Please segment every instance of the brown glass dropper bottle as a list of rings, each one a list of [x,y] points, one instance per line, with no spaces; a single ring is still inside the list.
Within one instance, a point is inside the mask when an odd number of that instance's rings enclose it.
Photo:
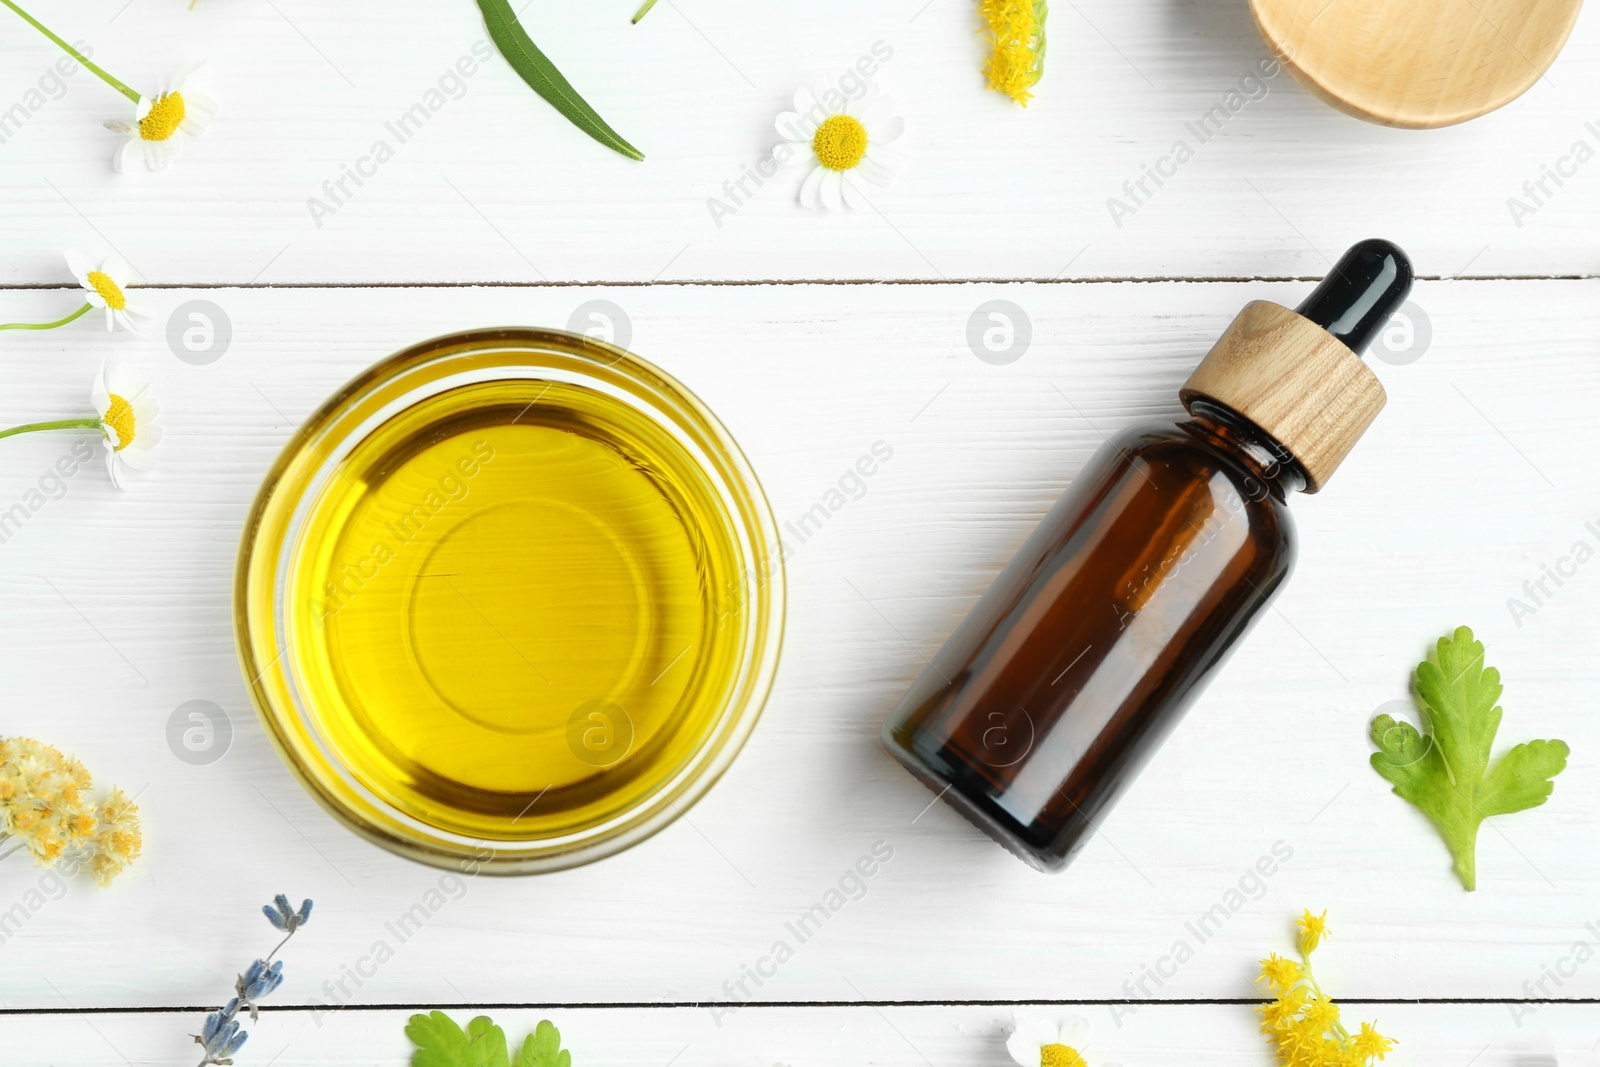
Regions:
[[[1388,241],[1368,240],[1353,246],[1297,310],[1258,300],[1246,306],[1179,391],[1188,419],[1127,430],[1106,442],[901,701],[883,728],[883,744],[903,765],[1019,857],[1042,870],[1064,867],[1289,575],[1297,549],[1286,495],[1319,490],[1384,405],[1384,390],[1359,356],[1409,294],[1413,276],[1406,254]]]

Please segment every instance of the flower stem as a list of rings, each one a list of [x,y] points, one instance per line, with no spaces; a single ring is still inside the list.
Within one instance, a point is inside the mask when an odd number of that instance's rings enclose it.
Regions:
[[[11,9],[31,25],[102,80],[129,99],[137,104],[140,99],[139,93],[95,64],[75,48],[35,19],[12,0],[0,0],[3,4]]]
[[[70,323],[92,310],[92,305],[86,303],[64,318],[48,323],[10,323],[0,324],[0,330],[20,329],[31,330],[44,330],[56,328]],[[1,3],[7,0],[0,0]]]
[[[632,24],[637,24],[651,9],[658,0],[645,0],[642,6],[632,18]]]
[[[60,430],[99,430],[101,424],[98,417],[89,417],[66,419],[21,425],[0,431],[0,438],[3,438],[28,432]]]
[[[293,935],[297,931],[291,930],[286,935],[272,950],[262,962],[266,964],[270,964],[276,955]]]

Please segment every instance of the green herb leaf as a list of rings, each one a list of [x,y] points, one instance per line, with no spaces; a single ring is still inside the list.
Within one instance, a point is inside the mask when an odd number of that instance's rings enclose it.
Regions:
[[[632,159],[643,160],[643,154],[613,130],[578,93],[547,57],[537,47],[522,28],[508,0],[477,0],[492,39],[503,56],[528,85],[576,126],[599,142]]]
[[[443,1012],[435,1011],[427,1015],[419,1014],[412,1016],[405,1029],[406,1034],[418,1047],[411,1060],[412,1067],[510,1067],[504,1031],[484,1015],[470,1020],[465,1032]]]
[[[534,1033],[526,1038],[514,1067],[571,1067],[571,1053],[560,1048],[560,1035],[558,1030],[549,1020],[541,1020]]]
[[[507,1042],[504,1031],[485,1015],[472,1019],[464,1031],[444,1013],[435,1011],[427,1015],[413,1014],[404,1031],[417,1047],[411,1059],[411,1067],[571,1067],[571,1053],[560,1048],[560,1033],[549,1020],[539,1021],[534,1033],[526,1038],[513,1065],[509,1060]]]
[[[1484,666],[1484,648],[1464,625],[1437,643],[1435,659],[1419,664],[1415,676],[1415,690],[1427,733],[1382,714],[1371,725],[1371,740],[1379,750],[1370,757],[1373,768],[1393,785],[1393,792],[1422,810],[1436,824],[1453,857],[1455,871],[1467,891],[1475,890],[1475,843],[1482,820],[1542,805],[1553,791],[1553,777],[1564,769],[1570,748],[1560,740],[1537,740],[1515,746],[1490,768],[1491,751],[1503,714],[1497,703],[1503,691],[1497,669]]]

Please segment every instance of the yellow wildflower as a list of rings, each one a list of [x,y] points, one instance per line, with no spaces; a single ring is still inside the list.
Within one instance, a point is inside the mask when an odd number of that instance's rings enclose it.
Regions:
[[[1307,908],[1300,919],[1296,920],[1296,925],[1301,928],[1300,945],[1303,954],[1309,955],[1319,946],[1323,938],[1327,936],[1326,925],[1326,910],[1319,916],[1314,916]]]
[[[1259,980],[1268,984],[1271,988],[1280,993],[1287,991],[1300,981],[1303,972],[1299,964],[1281,957],[1274,953],[1267,958],[1261,961],[1262,968]]]
[[[1260,980],[1270,986],[1279,996],[1255,1009],[1262,1017],[1261,1029],[1275,1047],[1280,1067],[1372,1067],[1389,1053],[1394,1041],[1378,1033],[1371,1024],[1362,1023],[1358,1034],[1352,1036],[1341,1021],[1339,1006],[1318,987],[1310,961],[1311,954],[1326,936],[1326,912],[1316,917],[1307,910],[1297,922],[1303,959],[1299,964],[1273,954],[1261,961]]]
[[[1372,1024],[1362,1022],[1359,1033],[1351,1040],[1351,1049],[1360,1059],[1360,1063],[1371,1059],[1382,1061],[1391,1049],[1394,1042],[1376,1031]]]
[[[1002,92],[1024,107],[1032,95],[1029,90],[1040,80],[1045,50],[1046,0],[980,0],[980,13],[987,25],[986,33],[992,44],[991,56],[984,70],[989,88]]]

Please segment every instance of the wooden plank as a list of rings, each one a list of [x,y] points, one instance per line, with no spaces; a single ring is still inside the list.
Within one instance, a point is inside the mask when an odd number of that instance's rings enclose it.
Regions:
[[[192,299],[212,300],[232,320],[232,348],[205,367],[175,359],[160,331],[132,340],[79,327],[5,340],[8,384],[0,417],[16,422],[84,409],[88,377],[104,356],[121,355],[156,383],[168,432],[158,472],[141,490],[117,495],[91,466],[0,547],[0,677],[7,679],[6,733],[41,736],[81,756],[100,779],[137,791],[148,822],[147,853],[122,886],[99,895],[80,885],[34,909],[1,948],[0,1005],[14,1007],[203,1004],[271,932],[252,909],[278,890],[318,899],[318,920],[290,948],[299,997],[360,965],[400,916],[438,892],[443,901],[350,1002],[700,1001],[720,998],[878,840],[895,856],[761,991],[775,1000],[1089,998],[1242,996],[1253,959],[1288,945],[1288,916],[1328,907],[1336,938],[1329,974],[1347,997],[1517,997],[1592,933],[1600,874],[1591,860],[1600,682],[1591,640],[1600,580],[1583,566],[1518,625],[1505,606],[1600,521],[1600,490],[1588,466],[1600,443],[1591,400],[1600,386],[1600,282],[1425,282],[1414,297],[1431,321],[1431,347],[1408,365],[1376,362],[1391,404],[1325,492],[1295,502],[1304,548],[1295,580],[1070,871],[1055,879],[1031,872],[978,834],[879,753],[875,736],[883,716],[1106,434],[1138,420],[1176,415],[1175,388],[1236,310],[1253,297],[1295,302],[1304,284],[1204,283],[933,286],[670,286],[586,291],[497,288],[160,291],[151,295],[159,322]],[[781,522],[807,511],[876,440],[893,447],[893,459],[792,556],[786,657],[762,724],[730,773],[686,819],[626,855],[557,876],[455,883],[364,844],[332,821],[293,783],[255,724],[231,647],[230,581],[241,519],[259,480],[300,419],[353,372],[408,343],[452,329],[505,322],[564,323],[590,298],[626,308],[634,349],[681,378],[719,413],[752,457]],[[1461,622],[1474,625],[1506,680],[1504,742],[1562,736],[1575,753],[1547,808],[1493,821],[1479,844],[1480,891],[1461,892],[1436,834],[1367,768],[1366,724],[1378,707],[1405,696],[1409,670],[1434,638]],[[210,766],[184,764],[167,746],[168,718],[189,700],[211,700],[231,719],[232,747]],[[1008,366],[978,360],[966,341],[971,315],[987,300],[1010,300],[1032,319],[1033,345]],[[0,510],[25,499],[68,442],[39,436],[5,441]],[[41,882],[14,859],[0,868],[0,915]],[[47,313],[61,292],[4,293],[8,314]],[[1184,941],[1194,955],[1158,986],[1143,976]],[[1600,997],[1600,970],[1567,977],[1558,995]],[[1294,853],[1266,878],[1253,872],[1278,841]],[[1202,942],[1190,926],[1219,906]]]
[[[1003,1041],[1013,1027],[1011,1008],[958,1006],[888,1007],[747,1008],[716,1020],[707,1008],[492,1010],[492,1016],[516,1044],[544,1017],[556,1023],[577,1067],[603,1063],[626,1067],[657,1067],[670,1062],[733,1064],[805,1063],[829,1067],[859,1067],[866,1064],[1010,1064]],[[1465,1063],[1536,1065],[1590,1064],[1598,1010],[1592,1005],[1546,1004],[1513,1018],[1528,1005],[1425,1005],[1386,1003],[1346,1007],[1347,1020],[1377,1020],[1383,1032],[1400,1040],[1389,1060],[1419,1067],[1458,1067]],[[1055,1019],[1080,1018],[1088,1024],[1085,1050],[1090,1066],[1172,1062],[1221,1067],[1272,1063],[1249,1005],[1145,1005],[1134,1011],[1099,1006],[1024,1006],[1015,1010]],[[118,1062],[189,1067],[198,1056],[188,1036],[201,1025],[201,1013],[0,1016],[0,1028],[13,1062],[92,1067]],[[412,1047],[403,1032],[408,1009],[316,1014],[310,1011],[266,1011],[237,1060],[242,1064],[308,1067],[336,1064],[398,1065],[406,1062]],[[477,1009],[450,1005],[445,1008],[462,1025]]]
[[[201,61],[224,110],[211,131],[165,175],[113,176],[108,163],[117,141],[101,121],[126,118],[126,102],[84,73],[40,87],[57,56],[14,19],[0,41],[0,111],[18,102],[26,113],[0,146],[7,226],[0,282],[61,281],[60,246],[117,247],[152,280],[177,284],[410,281],[873,278],[882,279],[1320,276],[1347,243],[1376,233],[1402,243],[1425,275],[1592,275],[1600,212],[1600,117],[1586,88],[1600,53],[1600,20],[1585,16],[1548,76],[1508,108],[1457,128],[1422,132],[1378,128],[1333,111],[1274,68],[1244,3],[1135,4],[1090,0],[1051,13],[1048,71],[1027,111],[982,88],[983,51],[971,2],[821,0],[782,13],[729,0],[682,0],[629,27],[632,0],[525,14],[531,32],[605,118],[649,156],[637,165],[593,143],[534,96],[497,57],[480,64],[472,51],[487,36],[474,3],[330,5],[296,1],[151,5],[124,16],[125,0],[36,0],[37,14],[121,76],[150,92],[171,65]],[[799,84],[838,85],[862,58],[908,120],[909,170],[865,212],[820,217],[793,204],[801,171],[755,185],[749,178],[775,142],[772,122]],[[414,104],[427,116],[416,128],[396,125]]]

